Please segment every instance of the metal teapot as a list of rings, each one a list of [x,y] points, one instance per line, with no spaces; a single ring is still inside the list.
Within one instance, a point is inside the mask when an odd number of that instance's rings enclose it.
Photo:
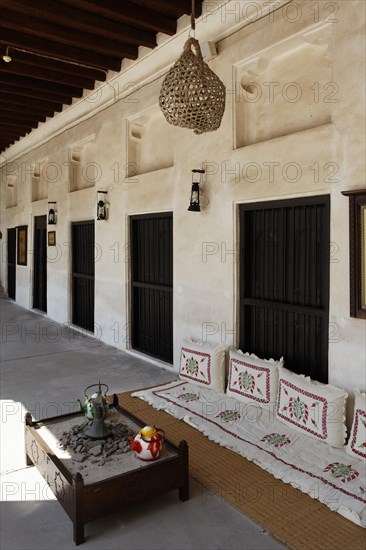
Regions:
[[[131,448],[139,459],[146,461],[150,461],[158,459],[163,448],[165,432],[161,429],[151,426],[146,426],[141,429],[134,439],[131,436],[129,439]]]
[[[109,389],[107,385],[99,382],[98,384],[94,384],[87,387],[84,391],[84,395],[86,396],[86,400],[84,404],[78,399],[80,409],[85,415],[88,420],[93,421],[95,414],[93,403],[93,399],[99,398],[101,400],[103,408],[103,420],[109,412],[109,406],[107,402],[106,395]],[[92,395],[88,396],[87,391],[91,388],[95,388],[93,387],[99,388]],[[104,394],[102,392],[102,385],[105,389]]]

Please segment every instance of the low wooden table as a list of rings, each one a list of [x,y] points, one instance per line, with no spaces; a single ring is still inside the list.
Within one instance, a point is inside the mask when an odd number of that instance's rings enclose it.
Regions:
[[[31,413],[26,414],[25,433],[26,465],[35,465],[42,475],[73,523],[73,536],[76,546],[84,541],[84,524],[113,513],[131,504],[175,489],[179,489],[179,496],[182,501],[189,499],[188,444],[182,440],[178,447],[165,440],[165,449],[160,458],[152,462],[144,462],[137,458],[132,459],[130,452],[128,470],[118,475],[108,475],[106,467],[103,479],[90,483],[80,472],[72,473],[65,463],[66,461],[57,456],[57,450],[51,448],[39,432],[45,427],[51,432],[53,426],[66,420],[84,420],[83,414],[78,412],[32,422]],[[139,420],[118,405],[118,397],[114,394],[111,409],[121,414],[121,422],[125,418],[129,423],[133,422],[137,433],[143,425]],[[120,454],[121,465],[126,455]],[[99,476],[104,470],[104,466],[100,466]]]

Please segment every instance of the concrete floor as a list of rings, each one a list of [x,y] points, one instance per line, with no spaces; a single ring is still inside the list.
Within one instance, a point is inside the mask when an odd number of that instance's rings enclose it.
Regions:
[[[162,384],[177,377],[171,371],[106,345],[97,340],[56,324],[45,316],[19,307],[3,295],[0,299],[2,333],[1,344],[1,457],[1,550],[38,549],[75,549],[72,537],[72,523],[48,488],[42,477],[34,467],[24,467],[23,424],[24,410],[30,410],[35,419],[65,413],[75,409],[75,400],[82,397],[85,386],[100,380],[108,384],[110,393]],[[285,548],[267,534],[265,530],[251,521],[215,494],[191,480],[190,501],[181,503],[176,490],[147,503],[132,505],[128,510],[88,524],[85,529],[86,541],[81,548],[115,549],[120,548],[159,550],[166,549],[278,550]]]

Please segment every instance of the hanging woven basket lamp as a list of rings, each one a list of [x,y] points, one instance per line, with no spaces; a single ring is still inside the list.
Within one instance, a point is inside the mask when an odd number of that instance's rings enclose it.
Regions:
[[[226,89],[224,84],[203,60],[199,42],[191,36],[185,43],[182,54],[164,78],[159,98],[160,107],[167,121],[173,125],[185,128],[193,129],[196,134],[214,131],[219,128],[225,108],[225,97]],[[192,4],[191,25],[193,32],[195,29],[194,0]]]

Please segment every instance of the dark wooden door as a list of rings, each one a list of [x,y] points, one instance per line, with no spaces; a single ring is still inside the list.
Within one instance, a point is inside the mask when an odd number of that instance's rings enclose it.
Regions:
[[[330,229],[329,196],[318,196],[299,199],[241,205],[240,212],[240,346],[243,351],[253,352],[264,358],[284,356],[286,366],[292,371],[305,374],[324,382],[328,381],[328,354]]]
[[[33,307],[42,311],[47,312],[47,216],[36,216],[34,224],[34,255],[33,266],[34,270],[33,289]]]
[[[172,300],[173,280],[173,252],[172,213],[131,217],[132,290],[132,328],[131,332],[133,348],[142,352],[170,363],[173,361],[173,304]]]
[[[16,294],[16,228],[12,228],[7,230],[7,275],[8,283],[7,281],[8,289],[8,294],[9,298],[15,300]]]
[[[85,222],[78,222],[72,223],[72,323],[89,331],[94,332],[94,286],[95,260],[94,256],[95,252],[95,241],[94,221],[89,221]]]

